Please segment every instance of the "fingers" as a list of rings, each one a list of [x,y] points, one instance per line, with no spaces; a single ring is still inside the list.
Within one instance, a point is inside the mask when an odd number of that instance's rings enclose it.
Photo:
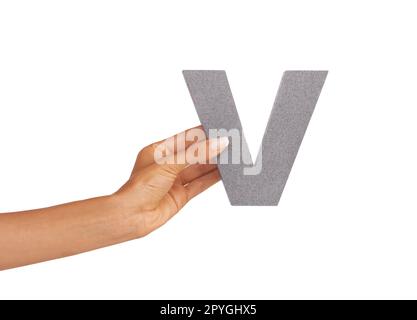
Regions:
[[[198,178],[191,182],[185,187],[178,185],[174,185],[168,194],[164,197],[159,206],[160,214],[156,223],[157,228],[165,223],[171,218],[193,198],[209,188],[219,181],[221,179],[220,174],[218,170],[215,170],[207,174]]]
[[[209,164],[211,159],[216,157],[228,147],[229,141],[227,137],[218,138],[202,141],[195,143],[185,150],[161,159],[156,163],[152,165],[153,169],[155,173],[162,173],[175,178],[186,168],[196,164]]]
[[[146,175],[144,180],[146,188],[142,190],[142,194],[148,194],[147,198],[150,204],[154,204],[157,209],[152,211],[152,215],[156,214],[156,218],[152,224],[152,228],[156,228],[162,225],[166,222],[182,208],[184,207],[187,202],[213,185],[220,180],[220,175],[218,170],[215,166],[208,164],[209,160],[215,157],[227,148],[229,141],[227,137],[223,137],[205,141],[201,141],[192,145],[186,149],[168,157],[163,164],[155,163],[147,167],[142,174]],[[183,183],[174,183],[181,177]]]
[[[185,188],[187,193],[187,201],[191,200],[193,198],[207,189],[216,183],[221,179],[220,174],[218,170],[215,170],[211,172],[190,182]]]
[[[186,130],[171,137],[161,141],[152,144],[142,149],[137,158],[133,171],[134,173],[141,169],[154,163],[155,153],[157,149],[161,147],[165,149],[167,153],[174,154],[183,151],[191,145],[196,142],[204,140],[206,139],[202,126],[201,125]]]
[[[189,167],[183,170],[179,175],[179,182],[183,185],[185,185],[198,178],[212,171],[217,170],[217,165],[213,164],[195,164],[197,165],[192,165]]]
[[[143,173],[142,181],[145,181],[145,185],[151,192],[153,201],[157,202],[163,199],[166,194],[171,190],[176,180],[180,175],[183,170],[196,163],[208,163],[210,159],[215,157],[221,153],[228,145],[229,141],[227,137],[223,137],[199,142],[192,145],[188,149],[171,156],[164,160],[164,163],[160,164],[156,163],[146,168]],[[197,165],[194,170],[190,169],[185,173],[184,182],[191,182],[198,177],[199,172],[201,173],[203,169]]]

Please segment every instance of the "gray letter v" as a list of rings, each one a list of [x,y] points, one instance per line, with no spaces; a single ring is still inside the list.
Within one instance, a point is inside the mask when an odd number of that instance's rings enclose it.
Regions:
[[[327,71],[285,71],[271,113],[256,163],[253,165],[227,78],[225,71],[208,71],[191,70],[182,72],[199,117],[207,135],[213,129],[229,132],[237,130],[240,135],[239,142],[232,138],[228,151],[229,159],[235,149],[240,150],[240,161],[226,164],[219,163],[219,168],[227,194],[232,205],[267,206],[277,205],[281,196],[306,130],[327,75]]]

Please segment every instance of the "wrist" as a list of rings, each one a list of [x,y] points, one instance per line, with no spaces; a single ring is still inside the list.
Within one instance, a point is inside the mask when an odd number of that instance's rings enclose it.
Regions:
[[[142,236],[143,223],[141,223],[140,214],[136,208],[132,208],[127,199],[119,194],[117,193],[102,197],[102,202],[104,206],[114,222],[112,223],[114,227],[115,235],[119,237],[121,241],[131,240],[138,238]]]

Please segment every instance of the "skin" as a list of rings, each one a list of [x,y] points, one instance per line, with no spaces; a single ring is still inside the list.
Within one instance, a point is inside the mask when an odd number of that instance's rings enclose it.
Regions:
[[[145,236],[164,224],[183,208],[190,200],[220,180],[220,176],[216,165],[208,164],[208,155],[197,164],[179,163],[175,159],[183,159],[187,152],[196,147],[207,150],[203,154],[218,155],[227,147],[228,141],[224,139],[204,140],[188,142],[182,147],[175,146],[168,156],[171,161],[163,164],[155,162],[154,151],[163,141],[155,143],[145,148],[139,153],[132,173],[128,181],[115,194],[34,210],[0,214],[0,270],[12,268],[77,254]],[[179,135],[185,135],[186,131]]]

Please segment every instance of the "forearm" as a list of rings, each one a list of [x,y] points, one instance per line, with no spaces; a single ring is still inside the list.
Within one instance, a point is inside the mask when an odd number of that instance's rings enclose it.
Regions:
[[[109,196],[79,201],[48,208],[21,212],[0,214],[0,270],[68,256],[133,239],[137,236],[138,223],[136,215],[128,213],[113,196]]]

